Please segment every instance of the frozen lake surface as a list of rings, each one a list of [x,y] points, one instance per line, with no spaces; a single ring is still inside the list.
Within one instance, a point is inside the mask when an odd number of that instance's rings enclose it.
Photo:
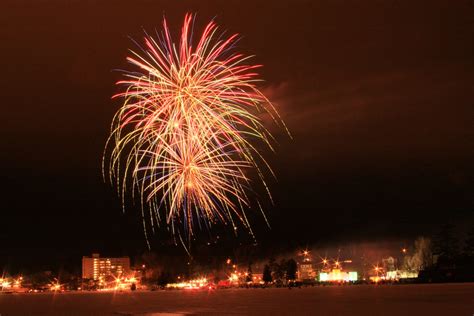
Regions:
[[[381,285],[333,286],[293,289],[286,288],[207,290],[194,291],[190,290],[172,291],[105,293],[101,292],[14,294],[0,294],[0,316],[25,315],[138,315],[142,316],[171,315],[329,315],[394,315],[398,316],[417,315],[463,315],[470,316],[474,315],[474,283],[460,284]]]

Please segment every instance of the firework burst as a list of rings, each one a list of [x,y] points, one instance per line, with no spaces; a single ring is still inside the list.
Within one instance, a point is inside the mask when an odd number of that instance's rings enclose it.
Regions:
[[[262,168],[272,171],[254,145],[257,140],[272,149],[273,138],[258,116],[263,113],[268,115],[280,126],[286,129],[271,103],[256,87],[258,80],[255,69],[261,66],[248,64],[249,57],[233,52],[232,48],[237,38],[237,34],[224,39],[216,33],[218,28],[214,22],[209,22],[196,44],[192,44],[192,15],[187,13],[181,32],[181,37],[178,44],[173,43],[167,23],[164,18],[162,33],[153,37],[146,35],[140,53],[132,51],[127,61],[136,68],[133,72],[124,72],[124,80],[116,82],[124,89],[113,98],[121,98],[125,101],[114,117],[104,159],[104,172],[117,187],[124,206],[126,191],[138,193],[146,230],[145,218],[149,219],[152,228],[165,222],[174,234],[183,228],[189,238],[197,227],[208,227],[218,222],[232,225],[236,230],[236,222],[240,222],[252,232],[244,210],[251,206],[252,193],[247,170],[252,169],[256,171],[267,192],[271,196],[264,179]]]

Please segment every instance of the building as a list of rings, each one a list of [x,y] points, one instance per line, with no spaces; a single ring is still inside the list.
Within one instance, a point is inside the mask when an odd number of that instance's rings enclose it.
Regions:
[[[358,280],[358,275],[356,271],[343,271],[340,269],[335,268],[328,272],[320,272],[319,279],[320,282],[354,282]]]
[[[265,283],[263,281],[263,273],[253,273],[252,276],[252,283],[255,284],[261,284]]]
[[[108,258],[102,257],[98,254],[92,254],[92,257],[84,256],[82,259],[82,279],[91,279],[95,280],[104,279],[108,277],[116,277],[126,276],[130,271],[130,261],[129,257]]]
[[[307,261],[300,263],[298,267],[298,279],[302,281],[307,280],[315,280],[316,274],[316,273],[313,268],[312,263],[308,261]]]
[[[316,277],[316,272],[313,267],[312,261],[308,251],[306,249],[303,253],[304,259],[303,257],[303,261],[298,263],[298,266],[297,277],[299,281],[305,281],[309,280],[314,281]]]

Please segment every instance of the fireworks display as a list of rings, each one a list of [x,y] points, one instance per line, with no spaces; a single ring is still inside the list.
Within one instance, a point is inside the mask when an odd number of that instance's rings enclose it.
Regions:
[[[165,18],[161,33],[152,36],[146,35],[140,53],[132,51],[127,60],[136,69],[124,73],[124,80],[116,82],[124,89],[113,98],[122,98],[124,102],[113,119],[111,133],[106,148],[111,148],[103,158],[109,162],[104,167],[111,181],[116,185],[125,206],[125,195],[130,190],[133,197],[138,192],[146,231],[145,219],[149,220],[152,227],[165,222],[173,233],[180,232],[183,228],[188,238],[196,228],[207,228],[216,223],[231,224],[236,230],[236,222],[241,222],[252,233],[245,211],[252,205],[261,205],[250,201],[257,197],[251,188],[249,170],[254,170],[270,198],[270,193],[264,179],[264,173],[273,173],[257,148],[259,142],[271,149],[274,139],[262,122],[262,115],[268,116],[279,126],[287,130],[270,101],[257,89],[256,84],[259,80],[255,69],[261,66],[248,64],[249,57],[232,51],[238,34],[226,38],[217,33],[218,27],[214,22],[208,23],[198,41],[192,42],[194,15],[186,14],[179,43],[174,44]]]

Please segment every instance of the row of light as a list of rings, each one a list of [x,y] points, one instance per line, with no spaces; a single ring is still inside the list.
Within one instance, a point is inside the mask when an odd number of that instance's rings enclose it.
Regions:
[[[0,285],[2,289],[15,288],[16,288],[20,287],[23,279],[23,277],[20,277],[15,280],[10,280],[6,278],[0,278]]]
[[[195,289],[200,289],[206,287],[212,288],[211,287],[207,279],[208,278],[199,278],[197,279],[191,280],[186,282],[172,283],[166,285],[167,288],[186,289],[190,290]]]

